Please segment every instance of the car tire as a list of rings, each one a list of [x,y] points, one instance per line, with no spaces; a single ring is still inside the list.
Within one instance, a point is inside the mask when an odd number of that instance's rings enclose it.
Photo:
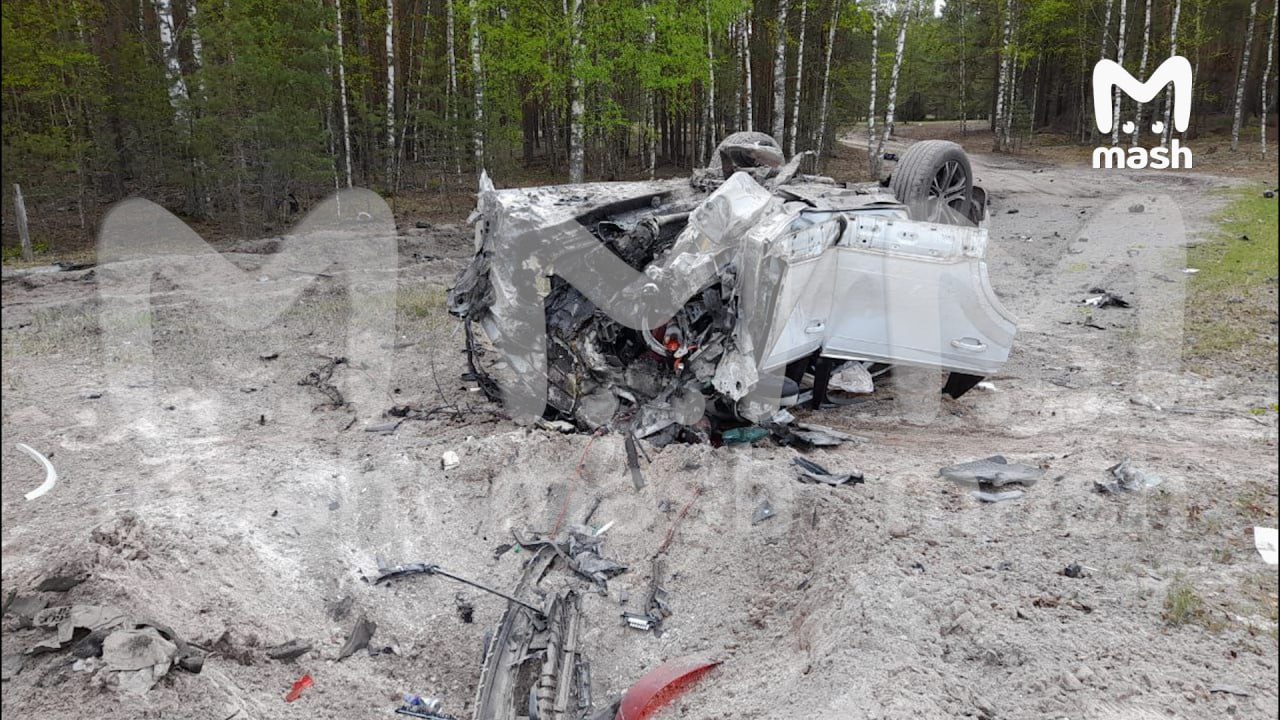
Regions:
[[[913,219],[931,222],[968,223],[973,200],[973,177],[970,163],[962,148],[954,142],[939,140],[926,140],[911,145],[903,155],[890,181],[890,187],[898,201],[906,205]]]

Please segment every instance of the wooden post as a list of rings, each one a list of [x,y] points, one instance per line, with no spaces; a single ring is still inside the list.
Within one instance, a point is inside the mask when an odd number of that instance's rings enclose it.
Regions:
[[[22,257],[25,262],[33,262],[33,252],[31,244],[28,226],[26,210],[20,184],[14,183],[14,192],[15,212],[21,243]]]

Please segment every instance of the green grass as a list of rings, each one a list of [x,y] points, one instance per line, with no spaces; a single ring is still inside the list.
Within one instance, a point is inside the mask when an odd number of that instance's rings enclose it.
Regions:
[[[1188,254],[1188,264],[1202,271],[1194,277],[1193,284],[1198,289],[1215,292],[1242,292],[1267,284],[1272,284],[1280,259],[1277,241],[1277,198],[1265,198],[1254,189],[1234,191],[1235,198],[1217,217],[1222,232],[1219,240],[1192,247]]]
[[[1232,200],[1217,216],[1219,230],[1217,238],[1188,249],[1188,265],[1201,271],[1192,278],[1187,304],[1188,353],[1195,367],[1211,374],[1224,366],[1242,372],[1276,371],[1276,349],[1275,335],[1277,267],[1280,263],[1280,249],[1276,240],[1278,230],[1277,199],[1264,198],[1256,188],[1232,190]]]

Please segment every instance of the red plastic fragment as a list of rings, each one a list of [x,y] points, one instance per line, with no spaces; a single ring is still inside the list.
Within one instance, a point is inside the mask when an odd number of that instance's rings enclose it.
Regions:
[[[290,703],[295,701],[301,696],[302,692],[313,685],[313,680],[310,674],[304,674],[299,680],[294,683],[290,691],[285,697],[285,702]]]
[[[646,720],[668,703],[686,691],[704,675],[721,662],[702,658],[685,657],[664,664],[650,671],[624,694],[615,720]]]

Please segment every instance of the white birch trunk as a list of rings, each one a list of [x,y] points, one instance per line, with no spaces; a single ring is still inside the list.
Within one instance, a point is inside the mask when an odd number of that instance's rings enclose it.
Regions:
[[[786,79],[785,74],[787,37],[786,32],[786,25],[788,10],[788,0],[779,0],[777,17],[775,51],[773,74],[773,115],[771,133],[780,146],[784,148],[786,111],[785,92]]]
[[[1252,41],[1255,27],[1257,6],[1257,0],[1251,0],[1250,11],[1241,63],[1236,86],[1232,130],[1232,140],[1231,147],[1232,151],[1238,150],[1239,142],[1239,135],[1242,124],[1245,87],[1250,68]]]
[[[569,167],[570,183],[583,183],[585,175],[585,156],[583,122],[584,108],[583,87],[580,70],[582,12],[582,0],[571,0],[570,17],[570,82],[571,94],[570,117],[570,140]]]
[[[870,67],[870,78],[868,120],[868,141],[867,148],[868,152],[869,168],[873,178],[878,178],[880,163],[880,158],[875,151],[876,124],[877,110],[878,57],[879,53],[878,43],[879,15],[873,5],[872,12],[872,33]]]
[[[1269,108],[1268,101],[1268,86],[1272,68],[1276,38],[1277,22],[1277,14],[1280,14],[1280,0],[1276,0],[1273,6],[1273,12],[1267,45],[1267,59],[1261,85],[1261,116],[1262,120],[1260,124],[1261,148],[1263,158],[1267,157],[1267,120]]]
[[[827,41],[824,63],[822,90],[817,141],[817,160],[820,161],[825,148],[828,117],[831,66],[833,51],[840,15],[842,0],[836,0],[833,7]]]
[[[731,38],[740,71],[742,64],[741,60],[745,39],[741,18],[735,20],[731,26]],[[742,114],[744,95],[744,87],[742,82],[738,82],[735,89],[734,112],[732,128],[736,131],[742,130]]]
[[[346,187],[353,188],[350,125],[350,121],[347,94],[344,52],[344,36],[341,0],[336,0],[335,8],[337,54],[340,104]]]
[[[965,28],[965,16],[966,10],[963,0],[961,0],[959,13],[960,17],[959,29],[960,37],[960,102],[961,130],[962,136],[967,136],[967,72],[966,53],[967,43]]]
[[[458,149],[457,120],[458,96],[457,67],[455,41],[456,29],[454,11],[454,0],[446,0],[446,45],[448,77],[447,82],[447,110],[450,123],[450,154],[454,159],[456,175],[461,176],[461,158]]]
[[[1004,82],[1006,90],[1005,109],[1000,135],[1003,148],[1012,149],[1012,133],[1013,121],[1015,114],[1015,102],[1018,98],[1019,84],[1016,80],[1022,73],[1017,56],[1017,37],[1019,28],[1015,17],[1012,26],[1009,45],[1007,51],[1010,57],[1008,68],[1008,74]],[[1011,13],[1013,8],[1011,2]]]
[[[993,130],[995,135],[994,146],[995,151],[1001,151],[1005,149],[1006,140],[1003,136],[1004,121],[1006,112],[1005,101],[1010,63],[1010,45],[1012,26],[1012,0],[1006,0],[1005,4],[1003,28],[1001,47],[1001,59],[997,82],[995,115],[993,119]]]
[[[896,44],[894,64],[891,73],[890,84],[886,102],[886,114],[884,124],[876,152],[877,158],[882,156],[884,145],[892,135],[894,128],[894,119],[896,107],[896,96],[905,46],[905,42],[911,7],[909,0],[902,0],[903,7]]]
[[[476,0],[469,0],[470,21],[470,50],[471,58],[474,107],[473,122],[473,140],[475,163],[477,175],[484,171],[485,162],[484,101],[484,85],[479,26],[479,12]]]
[[[1163,122],[1164,126],[1161,136],[1161,147],[1167,146],[1172,134],[1171,121],[1173,104],[1170,94],[1173,90],[1165,90]],[[1182,0],[1175,0],[1171,18],[1170,33],[1170,58],[1178,54],[1178,29]]]
[[[648,154],[648,172],[650,180],[654,179],[656,175],[657,140],[655,90],[646,88],[646,126]],[[646,37],[646,52],[651,54],[656,43],[656,16],[653,12],[651,0],[646,0],[645,7],[647,14],[648,25]]]
[[[203,45],[197,21],[197,5],[196,0],[191,0],[188,4],[188,14],[187,23],[189,27],[188,33],[192,44],[192,53],[195,64],[197,68],[203,67]],[[78,17],[77,21],[79,25]]]
[[[745,117],[745,130],[754,131],[754,116],[755,100],[753,86],[753,77],[750,52],[750,46],[752,34],[752,27],[753,15],[749,7],[744,23],[744,46],[742,52],[746,100]]]
[[[1152,0],[1146,0],[1145,7],[1143,38],[1138,77],[1143,81],[1147,80],[1146,73],[1148,64],[1152,17]],[[1131,147],[1137,147],[1138,139],[1142,131],[1144,113],[1142,109],[1142,104],[1137,104],[1137,117],[1135,121],[1135,128],[1131,138]]]
[[[1127,5],[1127,0],[1120,0],[1120,13],[1117,40],[1117,56],[1116,61],[1122,68],[1124,64],[1126,45]],[[1121,109],[1121,92],[1117,86],[1113,91],[1113,115],[1112,146],[1118,145],[1120,129],[1123,123],[1120,115]]]
[[[804,54],[806,35],[807,13],[807,0],[801,0],[800,32],[797,55],[797,71],[792,113],[791,132],[788,155],[793,157],[797,151],[800,126],[799,121],[803,84]]]
[[[155,6],[159,28],[161,48],[165,63],[168,91],[170,102],[178,118],[185,118],[185,105],[189,96],[186,84],[180,67],[171,0],[156,0]]]
[[[395,78],[396,71],[394,41],[394,0],[387,0],[386,9],[385,43],[386,55],[386,132],[387,152],[386,167],[387,185],[389,189],[393,187],[394,162],[396,151],[396,101]]]
[[[705,10],[708,83],[704,125],[705,131],[705,141],[703,145],[707,153],[713,152],[716,144],[716,124],[715,111],[716,107],[714,49],[713,43],[710,0],[705,0],[704,5]]]
[[[1107,0],[1106,8],[1102,30],[1099,55],[1099,61],[1107,58],[1107,54],[1108,42],[1110,34],[1110,26],[1115,0]],[[1093,123],[1093,128],[1090,135],[1096,142],[1098,132],[1097,125]]]

